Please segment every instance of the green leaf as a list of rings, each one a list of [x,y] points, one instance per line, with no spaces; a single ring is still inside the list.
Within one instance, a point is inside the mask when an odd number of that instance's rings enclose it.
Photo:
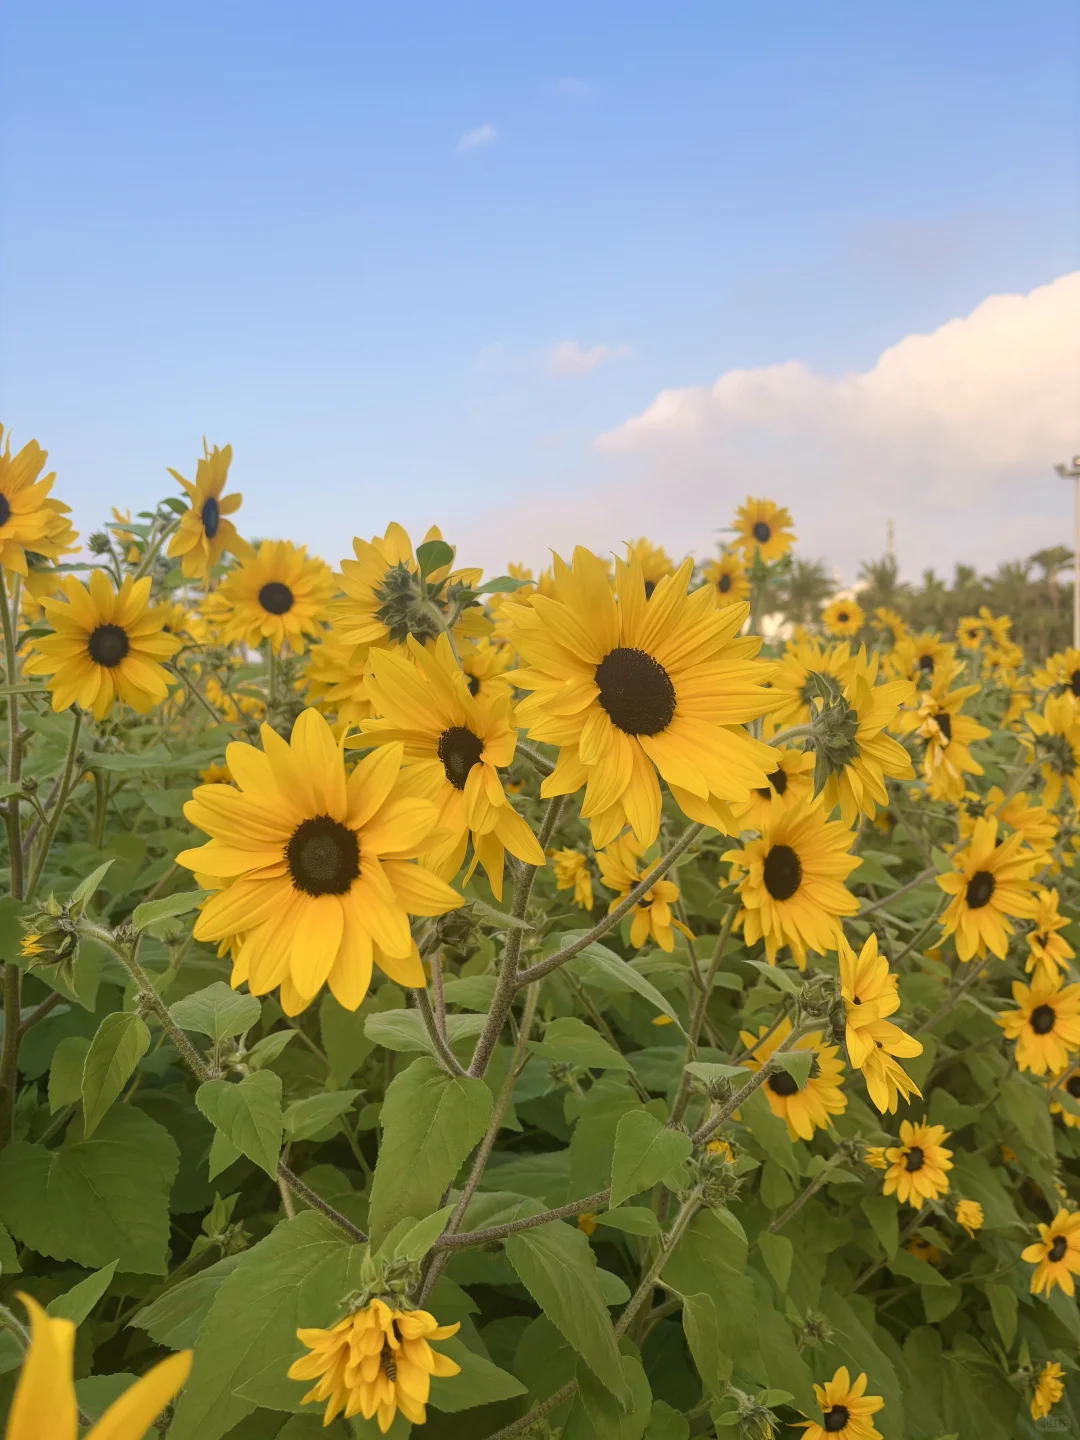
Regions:
[[[69,906],[73,907],[81,904],[85,907],[86,902],[93,897],[106,874],[115,861],[115,857],[106,861],[98,867],[75,888],[70,897]],[[94,757],[96,763],[104,757]]]
[[[400,1052],[424,1051],[434,1055],[434,1048],[419,1012],[411,1009],[398,1009],[368,1014],[365,1019],[364,1032],[369,1040],[388,1049]],[[474,1038],[480,1034],[486,1022],[485,1015],[468,1014],[464,1015],[446,1015],[446,1035],[450,1046],[461,1040]]]
[[[117,1260],[113,1261],[52,1300],[46,1308],[49,1315],[55,1318],[70,1320],[75,1325],[82,1324],[105,1293],[117,1268]]]
[[[986,1283],[983,1287],[996,1326],[1006,1350],[1010,1350],[1016,1336],[1018,1317],[1018,1298],[1015,1292],[1007,1286],[995,1283]]]
[[[432,1059],[421,1057],[394,1078],[387,1090],[382,1112],[383,1135],[372,1185],[369,1220],[372,1244],[377,1247],[404,1216],[422,1219],[439,1207],[442,1196],[471,1150],[480,1141],[492,1116],[492,1093],[480,1078],[451,1076]]]
[[[584,1362],[579,1360],[577,1367],[578,1392],[562,1435],[562,1440],[642,1440],[648,1420],[652,1397],[648,1379],[639,1359],[633,1355],[622,1354],[620,1358],[625,1385],[631,1398],[625,1410],[595,1377]]]
[[[294,1102],[283,1112],[284,1135],[291,1141],[300,1141],[315,1136],[328,1125],[351,1109],[356,1098],[363,1092],[353,1089],[316,1094]]]
[[[175,1350],[194,1347],[203,1323],[224,1280],[244,1257],[241,1253],[226,1257],[189,1278],[169,1287],[155,1300],[138,1311],[130,1323],[146,1331],[157,1344]]]
[[[764,961],[756,960],[745,961],[758,970],[767,981],[786,994],[797,996],[801,985],[790,973],[776,965],[771,965]]]
[[[195,1097],[197,1107],[236,1148],[275,1179],[282,1140],[281,1080],[273,1071],[261,1070],[245,1077],[238,1083],[220,1080],[206,1082],[199,1087]]]
[[[22,1270],[14,1243],[6,1227],[0,1223],[0,1274],[7,1276],[20,1273]]]
[[[542,1041],[528,1041],[529,1050],[549,1062],[566,1064],[575,1068],[632,1069],[630,1062],[594,1029],[578,1018],[571,1016],[551,1021],[546,1028]]]
[[[689,1422],[676,1410],[662,1400],[655,1400],[652,1406],[643,1440],[689,1440],[690,1432]]]
[[[433,1343],[434,1348],[462,1367],[459,1376],[432,1379],[429,1402],[432,1407],[444,1413],[454,1413],[475,1407],[513,1398],[526,1394],[526,1388],[516,1377],[468,1347],[457,1336]]]
[[[453,563],[455,553],[452,547],[442,540],[430,540],[417,546],[415,554],[422,575],[425,579],[432,573]]]
[[[90,1042],[84,1035],[69,1035],[58,1043],[54,1052],[49,1072],[49,1086],[48,1090],[50,1113],[54,1114],[66,1105],[75,1104],[81,1102],[83,1069]]]
[[[247,1053],[247,1063],[251,1069],[257,1070],[272,1064],[296,1037],[298,1031],[292,1030],[274,1031],[259,1040]]]
[[[342,1297],[359,1287],[363,1247],[353,1245],[320,1214],[309,1210],[276,1226],[267,1237],[242,1255],[220,1286],[196,1342],[192,1371],[179,1401],[169,1433],[171,1440],[218,1440],[259,1406],[298,1411],[305,1386],[286,1378],[289,1364],[306,1352],[296,1337],[297,1327],[328,1327],[340,1318]]]
[[[209,986],[187,996],[170,1007],[170,1015],[181,1029],[205,1035],[216,1044],[225,1039],[240,1036],[259,1022],[262,1011],[261,1001],[256,997],[235,991],[223,981],[217,981]]]
[[[81,1088],[86,1136],[91,1135],[122,1091],[150,1044],[150,1032],[141,1017],[131,1012],[120,1011],[107,1015],[102,1022],[85,1056]]]
[[[603,945],[594,942],[567,963],[568,971],[587,984],[592,976],[598,976],[606,982],[616,984],[618,988],[636,993],[667,1017],[685,1034],[682,1023],[677,1013],[662,993],[631,964]],[[580,938],[586,931],[572,931],[558,935],[559,946]]]
[[[476,595],[496,593],[513,593],[528,582],[508,576],[499,576],[491,579],[476,587],[473,592]]]
[[[455,1206],[449,1205],[416,1222],[408,1216],[395,1226],[378,1252],[383,1257],[421,1260],[442,1233]]]
[[[652,1236],[660,1233],[659,1221],[655,1212],[645,1207],[637,1207],[621,1205],[619,1209],[598,1214],[594,1217],[596,1225],[636,1235]]]
[[[631,1398],[621,1371],[620,1359],[605,1300],[596,1275],[596,1261],[585,1235],[574,1226],[556,1222],[510,1235],[505,1242],[505,1254],[518,1277],[551,1322],[580,1355],[599,1380],[624,1405]]]
[[[863,1199],[861,1206],[889,1260],[895,1255],[899,1246],[899,1210],[894,1198],[881,1195],[873,1195]]]
[[[610,1206],[613,1210],[625,1200],[648,1189],[671,1174],[690,1157],[693,1147],[690,1137],[682,1132],[666,1128],[661,1121],[647,1110],[637,1109],[623,1115],[617,1126],[612,1170]]]
[[[900,1249],[889,1260],[889,1268],[896,1274],[900,1274],[922,1286],[948,1287],[950,1282],[930,1263],[904,1249]]]
[[[152,901],[142,903],[135,908],[131,920],[136,930],[144,930],[158,922],[188,913],[196,907],[210,892],[200,889],[190,891],[180,892]]]
[[[794,1255],[794,1246],[787,1236],[763,1230],[757,1237],[758,1247],[767,1266],[780,1291],[787,1292]]]
[[[715,1399],[722,1399],[733,1370],[733,1361],[723,1345],[716,1302],[706,1292],[683,1296],[682,1322],[687,1344],[703,1385]]]
[[[809,1077],[811,1067],[814,1057],[812,1052],[808,1050],[786,1052],[778,1051],[773,1054],[773,1060],[776,1065],[788,1073],[796,1082],[801,1090]]]
[[[712,1062],[692,1061],[684,1067],[687,1072],[705,1084],[709,1084],[721,1079],[726,1079],[736,1082],[737,1086],[746,1082],[752,1073],[744,1067]]]
[[[15,1238],[40,1254],[96,1269],[116,1260],[120,1270],[140,1274],[165,1274],[170,1228],[167,1200],[180,1163],[176,1144],[164,1128],[131,1105],[110,1110],[91,1138],[84,1137],[79,1122],[71,1123],[60,1148],[53,1150],[24,1141],[14,1141],[0,1155],[0,1216]]]
[[[332,1078],[338,1085],[346,1085],[374,1048],[374,1042],[364,1034],[366,1012],[360,1009],[350,1011],[344,1008],[327,989],[319,1006],[319,1023],[323,1049],[328,1059]]]

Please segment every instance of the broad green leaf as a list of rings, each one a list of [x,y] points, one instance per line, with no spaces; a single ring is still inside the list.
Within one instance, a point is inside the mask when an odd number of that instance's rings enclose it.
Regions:
[[[801,984],[787,971],[776,965],[771,965],[764,961],[756,960],[745,961],[758,970],[767,981],[786,994],[797,995]]]
[[[262,1009],[260,1000],[256,997],[238,992],[222,981],[217,981],[207,987],[187,996],[170,1007],[170,1015],[181,1029],[205,1035],[215,1043],[225,1039],[239,1036],[259,1022]]]
[[[220,1080],[204,1082],[196,1093],[196,1105],[218,1130],[240,1151],[275,1179],[283,1135],[283,1121],[281,1109],[281,1080],[273,1071],[260,1070],[243,1078],[239,1083]]]
[[[529,1050],[549,1062],[566,1064],[576,1068],[593,1068],[631,1070],[631,1063],[593,1028],[578,1018],[572,1016],[554,1020],[545,1028],[543,1040],[527,1042]]]
[[[77,886],[70,896],[69,905],[73,907],[80,904],[84,906],[95,893],[110,868],[115,862],[115,857],[106,861],[98,867]],[[95,757],[95,765],[99,760],[103,760],[107,757]]]
[[[577,1366],[578,1393],[562,1434],[562,1440],[642,1440],[649,1417],[652,1401],[651,1388],[641,1363],[637,1356],[622,1354],[620,1358],[625,1383],[630,1396],[630,1403],[624,1408],[596,1378],[582,1359]]]
[[[282,1119],[286,1138],[291,1141],[309,1139],[351,1109],[356,1098],[363,1092],[353,1089],[336,1091],[310,1096],[294,1102],[285,1109]]]
[[[668,1176],[690,1157],[693,1147],[690,1137],[683,1132],[666,1128],[661,1121],[647,1110],[637,1109],[623,1115],[617,1126],[612,1170],[610,1206],[613,1210],[625,1200],[648,1189]]]
[[[120,1011],[107,1015],[102,1022],[85,1056],[81,1085],[85,1132],[87,1136],[93,1133],[113,1103],[120,1095],[150,1043],[149,1030],[141,1017],[132,1012]]]
[[[504,575],[493,578],[476,587],[473,592],[476,595],[496,593],[512,593],[529,582]]]
[[[331,1075],[337,1084],[346,1085],[374,1048],[374,1042],[365,1035],[364,1027],[368,1012],[362,1009],[348,1011],[327,990],[319,1006],[319,1023],[323,1049],[330,1064]]]
[[[220,1130],[215,1130],[208,1159],[208,1180],[212,1182],[220,1174],[242,1157],[242,1151]]]
[[[259,1040],[247,1053],[246,1062],[251,1069],[256,1070],[269,1066],[280,1056],[291,1042],[296,1038],[297,1032],[292,1029],[273,1032]]]
[[[210,892],[200,889],[190,891],[178,892],[153,901],[143,902],[135,908],[131,918],[132,923],[136,930],[144,930],[159,922],[188,913],[204,900]]]
[[[751,1077],[751,1072],[744,1067],[711,1062],[693,1061],[685,1066],[686,1071],[694,1077],[706,1084],[722,1079],[731,1080],[737,1089]]]
[[[432,1407],[444,1413],[453,1413],[524,1395],[527,1389],[517,1378],[495,1364],[487,1357],[472,1350],[457,1336],[433,1343],[434,1348],[462,1367],[459,1376],[432,1379],[429,1402]]]
[[[684,1033],[682,1023],[677,1013],[662,993],[631,964],[603,945],[594,942],[567,963],[569,972],[587,983],[592,975],[600,976],[605,982],[616,984],[619,988],[636,993],[667,1017]],[[559,945],[565,944],[579,938],[586,932],[574,931],[558,935]]]
[[[518,1277],[551,1322],[582,1357],[601,1383],[622,1403],[627,1404],[630,1398],[621,1370],[620,1359],[604,1296],[596,1276],[596,1261],[585,1235],[574,1226],[556,1222],[512,1234],[505,1242],[505,1253]]]
[[[372,1245],[379,1246],[399,1220],[409,1215],[421,1220],[439,1207],[443,1194],[470,1152],[482,1137],[491,1118],[493,1101],[490,1091],[481,1079],[451,1076],[432,1059],[421,1057],[393,1079],[387,1091],[382,1111],[383,1136],[372,1184],[369,1223]]]
[[[394,1258],[421,1259],[441,1235],[454,1209],[454,1205],[449,1205],[415,1223],[408,1216],[395,1227],[380,1250],[380,1254]]]
[[[19,1262],[17,1252],[13,1241],[6,1227],[0,1223],[0,1274],[5,1276],[21,1273],[22,1268]]]
[[[170,1228],[167,1200],[180,1163],[176,1144],[164,1128],[131,1105],[111,1109],[92,1136],[84,1138],[79,1121],[70,1124],[63,1143],[55,1150],[24,1141],[15,1141],[0,1153],[0,1217],[15,1238],[39,1254],[96,1269],[116,1261],[120,1270],[140,1274],[165,1274]]]
[[[85,1036],[71,1035],[61,1040],[57,1045],[50,1065],[48,1090],[50,1113],[54,1114],[66,1105],[75,1104],[81,1102],[83,1069],[90,1042]]]
[[[922,1286],[949,1287],[949,1282],[934,1265],[904,1249],[899,1249],[889,1260],[889,1268],[896,1274],[902,1275]]]
[[[786,1072],[794,1080],[800,1089],[806,1084],[814,1057],[812,1052],[808,1050],[786,1052],[780,1051],[774,1052],[773,1059],[775,1064]]]
[[[1010,1350],[1016,1335],[1018,1317],[1018,1298],[1015,1292],[1007,1286],[995,1283],[988,1283],[983,1286],[997,1330],[1006,1349]]]
[[[434,1053],[432,1043],[420,1014],[417,1010],[400,1009],[367,1014],[364,1024],[364,1032],[369,1040],[388,1049],[400,1052],[423,1051]],[[473,1039],[482,1032],[487,1016],[474,1014],[446,1016],[446,1033],[450,1046],[464,1039]]]
[[[55,1318],[70,1320],[75,1325],[81,1325],[107,1290],[117,1267],[118,1262],[114,1260],[51,1301],[46,1308],[49,1315]]]
[[[328,1327],[340,1317],[343,1297],[359,1286],[363,1247],[352,1245],[323,1215],[307,1210],[292,1220],[279,1223],[264,1240],[245,1252],[221,1284],[198,1336],[191,1375],[181,1395],[169,1433],[170,1440],[218,1440],[258,1406],[298,1411],[305,1387],[286,1378],[290,1363],[306,1352],[294,1333],[298,1327]]]
[[[454,549],[444,541],[436,539],[424,542],[416,547],[416,558],[422,574],[425,578],[440,569],[452,564],[454,559]]]
[[[687,1344],[703,1384],[715,1399],[722,1399],[733,1369],[733,1360],[722,1345],[720,1325],[716,1301],[707,1292],[683,1296],[682,1323]]]
[[[895,1198],[881,1195],[873,1195],[862,1200],[861,1206],[887,1256],[891,1259],[897,1252],[899,1245],[899,1211]]]
[[[655,1212],[645,1207],[635,1207],[622,1205],[616,1210],[600,1213],[593,1218],[598,1226],[616,1229],[625,1233],[652,1236],[660,1233],[659,1221]]]
[[[763,1230],[757,1237],[758,1246],[768,1268],[780,1291],[786,1292],[790,1278],[794,1252],[793,1244],[787,1236]]]
[[[224,1280],[244,1257],[241,1253],[225,1257],[189,1278],[169,1287],[156,1299],[138,1311],[129,1323],[146,1331],[157,1344],[173,1350],[191,1348],[196,1342],[202,1325]]]
[[[662,1400],[655,1400],[652,1406],[643,1440],[689,1440],[690,1432],[689,1422],[674,1408]]]

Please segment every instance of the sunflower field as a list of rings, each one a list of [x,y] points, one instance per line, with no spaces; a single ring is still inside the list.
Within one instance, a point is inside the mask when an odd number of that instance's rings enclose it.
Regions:
[[[331,568],[292,541],[244,539],[227,448],[206,448],[152,513],[120,514],[80,541],[37,442],[0,452],[4,752],[3,1037],[0,1053],[0,1425],[9,1440],[306,1440],[315,1436],[440,1440],[770,1440],[1009,1440],[1080,1429],[1080,982],[1080,651],[1026,660],[1004,616],[983,606],[948,634],[912,632],[896,612],[840,593],[803,627],[778,624],[776,603],[792,567],[793,517],[763,498],[737,508],[721,553],[680,563],[642,539],[611,560],[580,547],[536,576],[519,566],[488,580],[434,528],[417,544],[395,523]]]

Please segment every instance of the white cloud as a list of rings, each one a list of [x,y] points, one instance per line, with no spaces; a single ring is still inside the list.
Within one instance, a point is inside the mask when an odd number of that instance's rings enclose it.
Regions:
[[[483,148],[488,148],[495,144],[498,138],[498,131],[494,124],[485,123],[462,134],[457,143],[456,149],[459,154]]]
[[[796,360],[754,369],[728,370],[712,384],[662,391],[642,412],[595,440],[591,476],[575,476],[565,494],[525,500],[479,520],[473,535],[487,565],[514,555],[542,564],[548,545],[564,551],[576,541],[610,551],[630,532],[647,533],[674,553],[705,552],[747,493],[769,495],[792,508],[803,554],[826,556],[851,580],[860,561],[883,553],[887,519],[895,520],[898,559],[910,576],[931,565],[947,570],[958,560],[988,567],[1053,543],[1070,543],[1071,492],[1051,468],[1080,449],[1080,271],[1024,294],[997,294],[930,333],[909,335],[884,351],[868,370],[829,377]],[[595,352],[571,347],[579,368]]]
[[[631,353],[629,345],[612,346],[605,343],[600,343],[588,349],[583,348],[576,340],[564,340],[553,345],[546,353],[546,367],[549,374],[562,377],[583,375],[590,372],[609,359],[625,357]]]

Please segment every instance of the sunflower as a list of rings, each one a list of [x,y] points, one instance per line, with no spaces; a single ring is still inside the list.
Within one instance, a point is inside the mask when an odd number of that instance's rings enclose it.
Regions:
[[[163,632],[163,613],[150,607],[151,578],[135,581],[128,575],[117,593],[102,569],[94,569],[85,588],[74,576],[65,575],[61,588],[64,600],[44,599],[42,603],[53,633],[35,640],[31,657],[24,666],[26,674],[51,676],[47,683],[54,711],[64,711],[73,704],[91,710],[96,719],[102,719],[117,699],[138,713],[146,713],[167,696],[168,676],[161,664],[180,648],[180,640]]]
[[[721,858],[732,863],[734,879],[740,870],[746,871],[739,883],[743,935],[747,946],[763,938],[769,964],[774,964],[781,945],[788,945],[800,970],[805,967],[807,949],[819,954],[836,949],[841,937],[840,917],[856,913],[859,904],[843,882],[862,861],[849,853],[853,835],[842,823],[827,821],[820,807],[808,808],[804,802],[778,814],[757,839],[750,840],[741,850],[728,850]]]
[[[765,562],[778,561],[788,552],[795,537],[791,529],[793,522],[788,510],[767,499],[748,497],[744,504],[735,511],[734,524],[737,537],[736,543],[742,548],[748,561],[758,557]]]
[[[355,1011],[367,992],[373,961],[398,984],[415,988],[425,985],[424,970],[410,932],[409,915],[436,916],[458,907],[461,898],[427,868],[406,862],[424,850],[437,820],[436,806],[418,793],[415,777],[400,773],[404,747],[389,743],[363,759],[346,779],[342,750],[321,714],[310,708],[299,716],[288,743],[267,725],[262,726],[263,751],[239,742],[228,745],[225,757],[237,788],[216,784],[198,787],[184,809],[187,820],[210,835],[209,843],[178,854],[176,862],[215,880],[206,887],[219,890],[201,909],[194,938],[215,942],[242,933],[244,938],[231,974],[234,988],[246,980],[252,994],[265,994],[279,986],[282,1007],[291,1015],[305,1009],[326,982],[342,1006]]]
[[[754,790],[746,802],[732,805],[732,812],[742,829],[763,830],[782,812],[801,802],[813,803],[813,774],[815,762],[813,752],[775,746],[773,750],[776,766],[768,775],[768,785]]]
[[[1080,711],[1071,695],[1047,696],[1042,713],[1035,710],[1029,711],[1026,717],[1027,732],[1021,732],[1021,741],[1037,760],[1042,760],[1041,771],[1044,783],[1042,803],[1051,810],[1057,805],[1063,786],[1067,788],[1074,809],[1080,807]]]
[[[979,685],[968,686],[950,691],[936,683],[922,697],[918,708],[907,712],[901,717],[900,728],[905,733],[915,733],[924,741],[923,768],[931,799],[959,802],[965,793],[967,774],[982,775],[983,768],[970,754],[969,744],[990,736],[989,729],[961,712],[962,703],[979,692]]]
[[[957,1202],[955,1212],[956,1222],[967,1232],[969,1238],[973,1238],[976,1232],[981,1229],[984,1223],[984,1213],[981,1204],[973,1200],[963,1199]]]
[[[895,673],[920,685],[937,684],[947,687],[963,668],[962,662],[956,660],[956,645],[944,641],[938,632],[925,631],[917,636],[906,636],[899,639],[889,658],[891,667]]]
[[[1075,951],[1059,932],[1070,924],[1069,918],[1058,913],[1059,895],[1057,889],[1042,889],[1038,892],[1032,930],[1027,936],[1029,954],[1025,963],[1025,971],[1035,971],[1036,979],[1056,980],[1061,973],[1068,970],[1068,962],[1075,957]]]
[[[1020,792],[1007,799],[999,786],[992,786],[979,806],[969,813],[964,807],[958,813],[961,838],[969,839],[974,830],[975,821],[982,815],[997,819],[1020,835],[1031,850],[1044,857],[1053,847],[1060,828],[1057,818],[1044,806],[1033,803],[1026,793]]]
[[[69,508],[48,498],[56,472],[38,478],[48,456],[35,440],[28,441],[12,458],[10,451],[10,431],[6,436],[0,424],[0,438],[4,442],[0,457],[0,567],[23,576],[28,574],[27,551],[56,560],[63,549],[69,548],[75,533],[62,518]]]
[[[978,616],[984,627],[986,635],[993,645],[1003,647],[1009,644],[1009,634],[1012,624],[1011,617],[1004,615],[994,616],[988,607],[984,605],[979,607]]]
[[[1060,978],[1049,980],[1036,976],[1030,988],[1018,980],[1012,983],[1012,995],[1019,1009],[994,1017],[1008,1038],[1016,1041],[1016,1061],[1018,1069],[1038,1075],[1063,1071],[1069,1063],[1069,1051],[1080,1047],[1080,983],[1062,987]]]
[[[1039,858],[1024,847],[1021,835],[1015,833],[997,844],[998,821],[984,816],[976,820],[969,844],[952,855],[953,871],[936,877],[939,887],[952,897],[942,917],[942,938],[955,934],[956,951],[961,961],[984,956],[988,948],[997,958],[1005,958],[1008,935],[1014,931],[1008,917],[1032,918],[1036,910],[1031,878]]]
[[[1044,667],[1035,669],[1033,678],[1036,685],[1041,689],[1052,689],[1058,694],[1070,693],[1075,699],[1080,699],[1080,650],[1071,648],[1061,652],[1056,652],[1047,659]]]
[[[1061,1399],[1064,1392],[1063,1373],[1062,1366],[1056,1362],[1046,1362],[1038,1375],[1030,1405],[1030,1414],[1033,1420],[1038,1420],[1048,1414],[1054,1405]]]
[[[429,650],[409,635],[406,651],[371,650],[368,657],[367,690],[378,718],[363,722],[361,735],[345,742],[350,748],[403,744],[413,792],[432,802],[438,810],[438,839],[434,846],[422,853],[424,861],[443,879],[450,879],[461,866],[468,841],[472,841],[474,859],[465,882],[478,862],[483,866],[495,897],[502,898],[505,849],[522,862],[542,867],[546,858],[530,828],[508,802],[497,770],[509,766],[516,748],[517,734],[509,691],[504,690],[488,701],[472,696],[466,679],[456,662],[447,636],[443,633]]]
[[[1038,1294],[1045,1292],[1048,1298],[1054,1286],[1060,1287],[1066,1296],[1072,1297],[1075,1291],[1074,1274],[1080,1274],[1080,1214],[1060,1207],[1050,1225],[1039,1223],[1040,1240],[1026,1247],[1021,1253],[1021,1260],[1036,1266],[1030,1282],[1030,1293]]]
[[[1080,1106],[1080,1064],[1072,1064],[1067,1071],[1053,1078],[1052,1094],[1062,1088]],[[1049,1107],[1051,1114],[1060,1114],[1065,1125],[1071,1128],[1080,1127],[1080,1115],[1052,1098]]]
[[[750,590],[750,583],[741,559],[735,551],[723,551],[719,559],[710,561],[703,566],[702,575],[704,582],[713,588],[718,604],[722,606],[746,599]]]
[[[666,952],[671,953],[674,948],[673,929],[677,929],[689,938],[693,938],[686,926],[672,915],[672,907],[679,897],[679,887],[669,879],[660,877],[633,907],[630,942],[634,948],[640,948],[650,938]],[[638,866],[645,849],[629,831],[624,833],[596,855],[602,882],[606,888],[618,892],[607,908],[613,911],[649,868],[649,864]]]
[[[845,1004],[846,1022],[845,1043],[849,1062],[862,1072],[870,1098],[880,1112],[895,1113],[900,1097],[921,1096],[921,1092],[893,1057],[912,1058],[922,1053],[923,1045],[886,1018],[898,1009],[900,1002],[896,977],[890,973],[887,960],[878,953],[877,936],[871,933],[857,958],[842,934],[838,946],[841,992]]]
[[[912,684],[901,679],[878,683],[878,655],[868,662],[864,648],[851,662],[840,694],[845,711],[842,728],[828,754],[828,774],[821,792],[826,813],[838,806],[845,826],[853,826],[860,814],[872,819],[878,806],[888,806],[887,779],[910,779],[914,774],[910,758],[904,747],[886,733],[886,728],[894,722],[901,706],[911,698]]]
[[[371,717],[372,709],[365,678],[365,655],[362,650],[358,657],[356,647],[336,639],[331,633],[311,644],[308,649],[302,684],[308,703],[335,717],[337,724],[352,727]]]
[[[276,654],[286,646],[298,654],[305,650],[305,637],[318,634],[334,589],[330,569],[317,557],[308,557],[304,546],[297,547],[286,541],[263,541],[253,556],[228,574],[214,596],[214,612],[220,611],[222,642],[228,644],[239,642],[255,649],[266,639]]]
[[[458,1332],[460,1323],[442,1326],[427,1311],[392,1309],[379,1298],[348,1315],[330,1329],[300,1329],[295,1333],[310,1353],[295,1361],[287,1372],[290,1379],[319,1382],[303,1397],[301,1403],[327,1401],[322,1424],[327,1427],[341,1411],[347,1420],[360,1413],[365,1419],[375,1418],[383,1435],[390,1429],[398,1410],[412,1424],[424,1424],[431,1377],[452,1377],[461,1373],[459,1365],[432,1348],[430,1342],[449,1338]]]
[[[197,461],[195,482],[190,482],[170,467],[169,472],[185,490],[191,503],[169,543],[167,554],[170,558],[180,557],[182,574],[187,578],[208,584],[213,569],[227,551],[242,561],[249,561],[254,553],[251,546],[239,536],[232,521],[226,518],[239,510],[243,496],[236,492],[222,498],[232,457],[231,445],[209,450],[203,440],[204,456]]]
[[[848,1369],[842,1366],[835,1372],[833,1377],[823,1385],[814,1385],[817,1401],[822,1413],[821,1422],[809,1420],[792,1423],[805,1429],[805,1440],[883,1440],[870,1418],[884,1407],[883,1397],[866,1394],[867,1376],[862,1372],[852,1384]]]
[[[896,1194],[899,1202],[918,1210],[926,1201],[938,1198],[948,1192],[949,1184],[946,1172],[952,1168],[951,1151],[942,1144],[951,1134],[940,1125],[929,1125],[924,1121],[914,1124],[905,1120],[900,1124],[900,1145],[886,1148],[885,1157],[889,1165],[883,1185],[884,1195]]]
[[[579,851],[569,848],[564,848],[557,851],[549,851],[558,891],[573,889],[573,903],[579,908],[590,912],[594,903],[591,875],[586,857]]]
[[[31,1338],[11,1402],[5,1434],[7,1440],[78,1440],[79,1414],[72,1374],[76,1326],[68,1319],[51,1317],[33,1298],[21,1292],[17,1295],[29,1314]],[[183,1349],[158,1363],[114,1400],[85,1435],[85,1440],[140,1440],[152,1422],[183,1386],[191,1367],[192,1351]]]
[[[976,616],[967,616],[960,619],[957,626],[956,633],[957,640],[961,647],[970,651],[977,651],[985,638],[985,628],[983,622]]]
[[[836,688],[840,688],[851,670],[853,659],[850,648],[846,642],[835,645],[823,645],[818,639],[805,637],[788,642],[770,683],[778,702],[770,718],[780,727],[807,724],[812,717],[814,703],[820,696],[813,677],[821,676],[836,682]]]
[[[557,600],[535,595],[530,606],[508,606],[513,644],[525,663],[510,679],[531,694],[518,705],[518,718],[533,739],[561,747],[555,770],[541,785],[542,797],[570,794],[586,786],[581,815],[590,820],[594,847],[609,844],[628,822],[642,845],[650,846],[659,832],[661,797],[656,771],[665,779],[677,804],[689,818],[728,831],[735,825],[726,802],[746,800],[753,789],[763,787],[775,763],[770,749],[748,735],[742,725],[766,712],[774,703],[762,684],[770,669],[754,659],[761,643],[759,637],[736,638],[748,611],[744,604],[718,608],[708,586],[686,593],[693,563],[689,558],[646,599],[641,567],[616,562],[616,597],[611,590],[603,561],[578,546],[571,567],[555,556]]]
[[[827,632],[832,636],[839,638],[855,636],[865,623],[865,613],[856,601],[837,598],[824,609],[822,616],[822,622]]]
[[[906,638],[908,634],[907,627],[903,619],[896,611],[884,606],[876,606],[873,612],[874,618],[880,628],[888,632],[892,638],[894,646]]]
[[[815,1130],[831,1126],[831,1116],[842,1113],[847,1108],[847,1098],[842,1089],[843,1062],[839,1058],[839,1046],[823,1044],[823,1032],[813,1031],[798,1038],[792,1048],[796,1051],[810,1051],[813,1057],[808,1077],[801,1086],[785,1069],[775,1069],[766,1079],[763,1089],[772,1113],[785,1121],[791,1141],[811,1139]],[[747,1031],[740,1031],[740,1040],[748,1053],[742,1063],[755,1074],[775,1051],[785,1043],[791,1033],[791,1022],[786,1018],[770,1033],[769,1027],[761,1026],[757,1036]]]
[[[644,536],[632,542],[625,542],[625,560],[628,566],[636,561],[641,570],[644,581],[646,597],[650,597],[660,580],[675,570],[675,563],[661,546],[655,546]]]

